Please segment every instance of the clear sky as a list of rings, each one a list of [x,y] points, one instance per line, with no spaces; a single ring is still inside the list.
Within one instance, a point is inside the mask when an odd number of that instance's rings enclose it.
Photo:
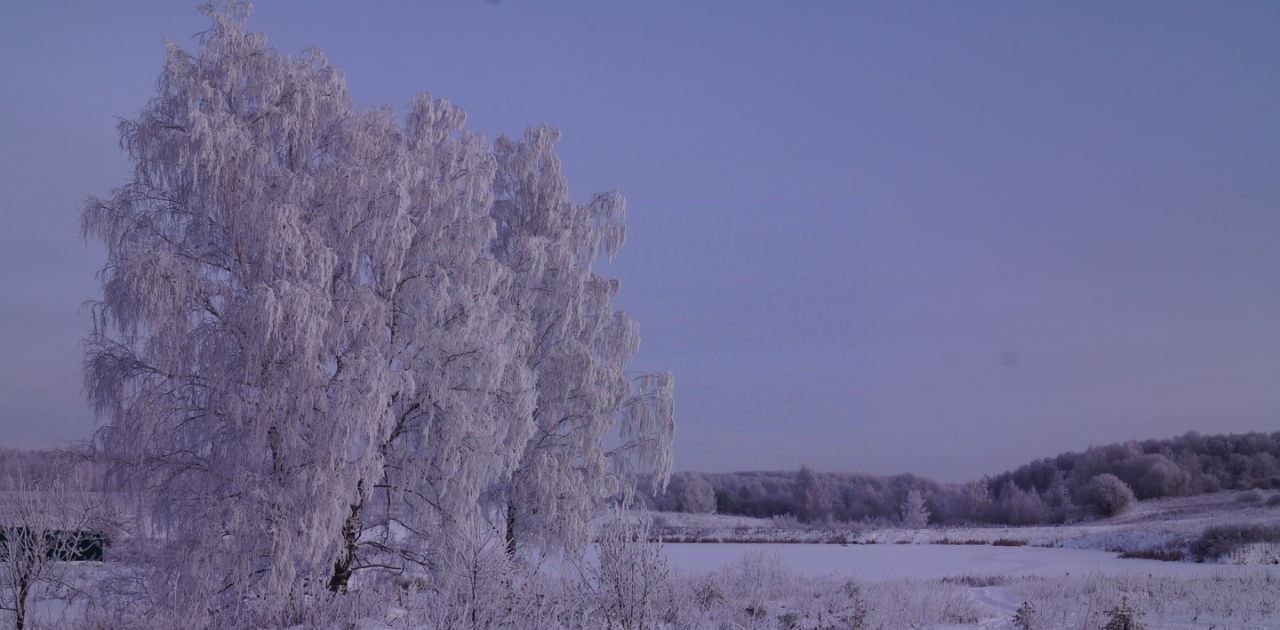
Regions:
[[[418,91],[446,97],[469,110],[469,126],[491,137],[545,121],[563,129],[561,152],[574,197],[616,187],[629,198],[628,245],[607,271],[623,280],[622,305],[641,323],[644,339],[637,367],[671,369],[677,374],[677,467],[684,470],[815,469],[912,472],[958,481],[1088,444],[1200,431],[1280,430],[1280,3],[1272,2],[644,2],[262,2],[249,24],[285,52],[318,45],[346,75],[360,104],[402,106]],[[103,252],[78,238],[79,200],[122,182],[128,167],[115,142],[115,120],[135,113],[150,95],[167,38],[187,48],[204,24],[192,5],[168,1],[6,3],[0,18],[0,445],[31,447],[89,436],[96,425],[80,394],[79,345]]]

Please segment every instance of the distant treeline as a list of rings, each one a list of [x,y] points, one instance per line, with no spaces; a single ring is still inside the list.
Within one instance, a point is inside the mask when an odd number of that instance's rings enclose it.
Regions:
[[[759,517],[792,516],[806,522],[860,522],[886,524],[900,522],[911,491],[922,494],[932,524],[984,523],[1021,525],[1064,522],[1123,512],[1134,500],[1189,495],[1225,490],[1280,488],[1280,431],[1272,433],[1203,436],[1193,432],[1175,438],[1099,446],[1035,461],[1011,471],[962,484],[944,483],[913,475],[880,476],[860,473],[824,473],[805,468],[795,472],[676,473],[665,494],[651,498],[651,507],[667,511],[712,512]]]
[[[16,490],[21,484],[29,487],[44,488],[58,480],[70,488],[98,490],[102,489],[106,473],[106,466],[94,461],[86,449],[72,448],[57,450],[23,450],[0,447],[0,491]]]

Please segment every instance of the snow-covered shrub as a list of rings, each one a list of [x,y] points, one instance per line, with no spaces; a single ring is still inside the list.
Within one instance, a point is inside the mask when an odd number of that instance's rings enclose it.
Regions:
[[[976,623],[982,616],[982,611],[973,601],[968,588],[939,581],[924,583],[917,580],[895,580],[864,584],[864,590],[871,607],[870,624],[871,628],[920,628],[940,625],[969,624]]]
[[[837,618],[846,624],[848,630],[867,630],[869,626],[869,608],[857,583],[851,581],[845,583],[842,589],[848,596],[850,603],[844,614]]]
[[[36,487],[19,477],[13,481],[12,489],[0,494],[0,610],[12,615],[15,628],[21,630],[28,622],[28,607],[34,598],[58,596],[67,591],[71,592],[66,576],[69,560],[100,559],[106,540],[95,517],[96,507],[86,493],[68,492],[59,481],[43,487]]]
[[[997,586],[1002,586],[1008,582],[1009,578],[1003,575],[995,574],[961,574],[963,575],[942,578],[940,582],[944,584],[955,584],[971,588],[977,588]]]
[[[1017,630],[1034,630],[1033,620],[1035,613],[1035,609],[1029,602],[1024,601],[1015,612],[1011,622]]]
[[[658,603],[666,589],[670,588],[669,580],[670,574],[660,542],[650,542],[648,523],[644,520],[626,519],[619,515],[602,526],[596,545],[597,559],[585,573],[584,588],[595,595],[603,620],[608,628],[620,628],[626,630],[642,630],[656,627],[658,623]]]
[[[779,515],[774,515],[770,520],[774,527],[781,529],[799,529],[803,527],[803,524],[794,516],[790,514],[783,514]]]
[[[445,591],[450,594],[451,603],[468,627],[491,627],[509,612],[508,592],[512,585],[514,568],[498,531],[481,526],[473,526],[469,531],[448,541],[441,559],[442,571],[437,575]]]
[[[693,591],[694,602],[703,610],[708,610],[717,605],[721,604],[725,599],[725,595],[717,581],[706,577],[705,579],[697,583]]]
[[[1241,493],[1236,496],[1236,501],[1242,503],[1261,503],[1264,497],[1264,493],[1258,489],[1252,489]]]
[[[1197,561],[1217,560],[1227,557],[1237,550],[1248,546],[1262,544],[1280,544],[1280,525],[1228,525],[1208,528],[1189,546]]]
[[[991,541],[991,546],[1006,547],[1016,547],[1027,546],[1028,544],[1027,540],[1004,538],[998,538]]]
[[[1142,613],[1134,608],[1133,608],[1127,597],[1122,599],[1121,603],[1117,606],[1107,611],[1108,620],[1103,630],[1143,630],[1146,626],[1141,623]]]
[[[751,550],[744,554],[736,565],[732,582],[736,598],[745,604],[744,609],[752,619],[768,616],[772,600],[779,598],[788,587],[792,577],[791,571],[777,552]]]
[[[1078,499],[1079,503],[1100,516],[1113,516],[1122,514],[1128,510],[1136,501],[1134,494],[1127,484],[1114,475],[1106,473],[1094,477],[1084,486]]]
[[[1186,553],[1180,548],[1169,545],[1154,547],[1121,551],[1117,557],[1125,559],[1145,559],[1170,562],[1180,562],[1186,559]]]

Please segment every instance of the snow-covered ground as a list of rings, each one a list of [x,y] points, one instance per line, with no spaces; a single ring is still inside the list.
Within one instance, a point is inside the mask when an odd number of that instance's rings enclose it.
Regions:
[[[1109,612],[1127,601],[1150,628],[1280,629],[1280,566],[1251,566],[1119,559],[1115,553],[1088,549],[914,544],[875,545],[691,543],[664,545],[664,555],[670,568],[676,607],[688,616],[674,628],[791,628],[797,630],[844,627],[887,629],[914,628],[979,628],[989,630],[1013,628],[1012,617],[1025,604],[1031,629],[1102,628],[1109,622]],[[745,611],[763,611],[759,618],[741,613]],[[858,616],[864,625],[851,623]]]
[[[728,583],[761,579],[797,585],[767,604],[780,619],[800,616],[795,628],[823,628],[821,611],[807,600],[827,597],[842,584],[856,584],[868,611],[868,628],[1011,628],[1012,615],[1026,603],[1032,628],[1099,628],[1108,623],[1108,612],[1127,599],[1151,628],[1280,629],[1280,566],[1250,566],[1118,559],[1114,553],[1086,549],[942,545],[676,544],[665,546],[668,562],[679,578],[697,584],[712,578]]]
[[[1233,492],[1214,495],[1146,502],[1122,517],[1061,527],[983,527],[906,529],[812,529],[786,522],[713,515],[657,514],[655,520],[667,530],[731,535],[747,531],[769,539],[798,541],[836,534],[852,537],[850,545],[796,542],[726,543],[665,543],[649,604],[659,629],[782,628],[809,630],[837,627],[1010,629],[1014,612],[1028,604],[1034,628],[1100,628],[1107,624],[1108,612],[1126,600],[1142,613],[1148,628],[1280,629],[1280,564],[1166,562],[1120,558],[1113,548],[1152,545],[1199,535],[1206,528],[1223,524],[1280,524],[1280,507],[1237,501]],[[595,628],[600,619],[592,616],[609,592],[586,586],[581,569],[599,560],[590,552],[573,570],[557,570],[553,561],[520,579],[521,588],[491,592],[475,604],[492,615],[521,615],[512,628]],[[315,619],[349,619],[341,627],[386,630],[457,627],[456,600],[443,599],[428,586],[405,582],[357,586],[354,599],[333,601],[334,610],[308,612]],[[35,627],[97,629],[116,626],[85,622],[86,610],[110,608],[113,595],[89,587],[113,568],[110,563],[77,563],[70,577],[85,593],[41,593],[32,599]],[[1025,546],[955,543],[1001,539],[1027,541]],[[295,629],[334,626],[299,620]],[[507,577],[493,577],[487,584],[504,584]],[[617,575],[633,575],[631,566]],[[91,606],[92,597],[106,597]]]
[[[904,628],[972,628],[990,630],[1011,628],[1010,618],[1025,602],[1033,605],[1034,628],[1101,628],[1107,621],[1106,612],[1127,598],[1143,615],[1148,628],[1280,629],[1280,566],[1178,563],[1117,559],[1113,553],[1085,549],[959,545],[694,544],[665,544],[663,552],[671,573],[659,584],[653,605],[656,619],[675,618],[652,626],[662,630],[736,628],[811,630],[838,627],[860,627],[886,630]],[[369,592],[370,601],[350,605],[367,611],[352,622],[333,626],[305,622],[290,628],[346,627],[376,630],[459,627],[439,618],[440,598],[429,591],[396,590],[392,598]],[[511,605],[555,601],[553,608],[591,608],[594,595],[576,582],[577,573],[542,572],[540,578],[526,579],[516,593],[493,593],[492,608],[500,611]],[[43,600],[35,608],[36,628],[99,628],[103,625],[78,625],[86,603]],[[538,619],[501,628],[596,628],[589,621],[566,623],[564,613],[543,606]],[[108,568],[96,563],[82,563],[77,570],[97,574]],[[848,625],[861,609],[865,626]]]
[[[867,611],[867,627],[974,628],[1010,628],[1013,615],[1023,606],[1033,628],[1104,627],[1111,611],[1126,600],[1140,612],[1148,628],[1201,628],[1280,629],[1280,566],[1275,545],[1257,545],[1217,563],[1173,562],[1121,558],[1118,552],[1176,547],[1196,538],[1213,526],[1280,524],[1280,505],[1269,504],[1270,492],[1260,501],[1242,501],[1243,492],[1222,493],[1142,502],[1123,516],[1062,526],[1011,527],[995,526],[903,528],[815,527],[800,525],[789,519],[758,519],[728,515],[660,513],[653,516],[655,529],[666,542],[664,555],[676,579],[698,585],[710,579],[726,585],[756,576],[764,566],[772,581],[794,585],[778,591],[766,605],[786,628],[823,628],[822,615],[847,614],[851,608],[819,610],[809,600],[826,600],[845,583],[857,584]]]
[[[972,575],[998,575],[1006,577],[1101,574],[1114,575],[1137,573],[1145,575],[1212,578],[1247,571],[1268,573],[1280,581],[1280,565],[1244,566],[1132,559],[1119,559],[1116,553],[1087,549],[1027,547],[997,547],[982,545],[945,545],[909,544],[871,545],[689,543],[665,545],[664,550],[671,569],[686,574],[715,571],[741,562],[747,554],[764,552],[773,555],[798,575],[811,577],[830,576],[863,580],[904,579],[934,579]]]

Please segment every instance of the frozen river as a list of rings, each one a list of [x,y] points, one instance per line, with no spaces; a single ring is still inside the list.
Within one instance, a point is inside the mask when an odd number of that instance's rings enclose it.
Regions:
[[[1096,550],[1030,547],[1001,547],[981,545],[904,545],[888,544],[868,545],[687,543],[664,545],[669,564],[674,571],[687,574],[715,571],[738,562],[747,553],[775,554],[782,563],[795,573],[808,576],[835,576],[874,580],[904,578],[933,579],[952,576],[998,574],[1010,576],[1059,576],[1063,575],[1136,573],[1163,576],[1204,576],[1241,571],[1266,571],[1280,577],[1280,566],[1243,566],[1129,559],[1119,559],[1114,553]]]

